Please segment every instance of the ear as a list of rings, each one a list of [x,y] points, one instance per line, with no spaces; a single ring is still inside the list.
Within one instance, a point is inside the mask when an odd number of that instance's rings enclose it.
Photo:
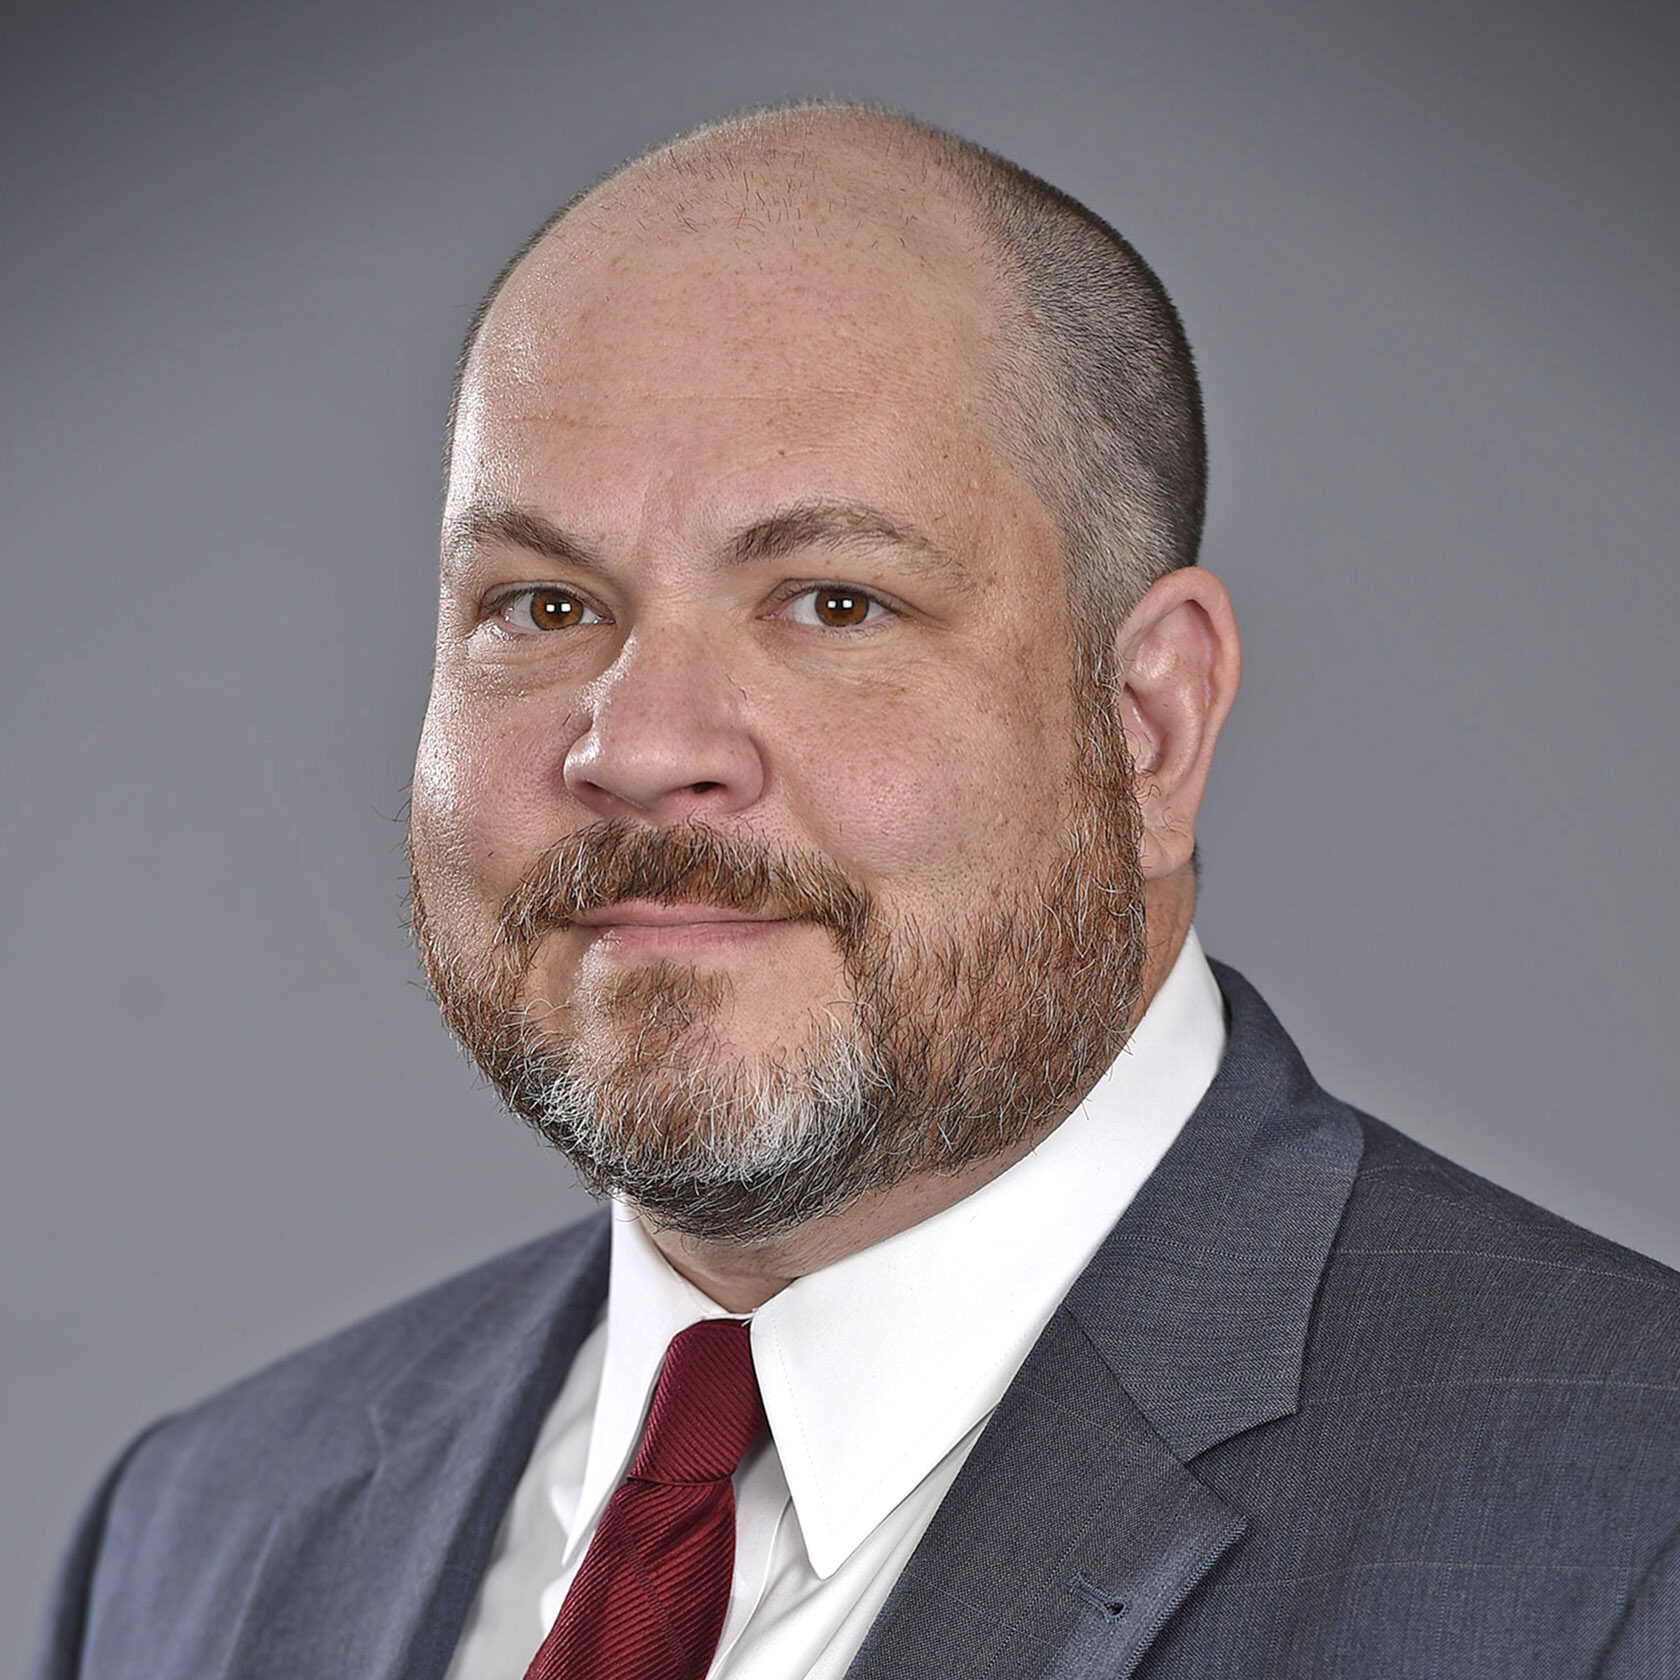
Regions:
[[[1119,627],[1115,645],[1120,685],[1119,701],[1142,822],[1141,863],[1146,879],[1159,879],[1189,866],[1195,842],[1194,826],[1219,732],[1236,696],[1241,674],[1240,642],[1229,597],[1218,577],[1196,565],[1169,572],[1151,586]]]

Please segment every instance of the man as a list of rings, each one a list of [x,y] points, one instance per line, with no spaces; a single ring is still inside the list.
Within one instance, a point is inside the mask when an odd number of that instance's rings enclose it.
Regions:
[[[1196,943],[1194,818],[1240,667],[1228,597],[1194,561],[1204,499],[1199,397],[1176,315],[1138,256],[1086,210],[991,155],[893,116],[822,106],[736,118],[630,164],[551,221],[502,275],[469,335],[452,422],[436,679],[416,769],[411,837],[416,935],[447,1019],[512,1106],[614,1198],[614,1212],[494,1262],[274,1368],[141,1439],[100,1492],[68,1563],[40,1675],[180,1677],[813,1676],[1651,1676],[1680,1674],[1676,1278],[1472,1178],[1320,1092],[1259,998]]]

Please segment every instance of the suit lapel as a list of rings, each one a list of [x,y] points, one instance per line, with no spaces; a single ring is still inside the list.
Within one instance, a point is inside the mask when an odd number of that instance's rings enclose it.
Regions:
[[[225,1671],[230,1680],[296,1680],[299,1675],[339,1673],[375,1680],[442,1680],[505,1511],[547,1411],[605,1298],[608,1244],[605,1216],[524,1252],[526,1262],[490,1301],[476,1303],[422,1342],[364,1413],[338,1427],[357,1438],[333,1457],[353,1469],[300,1489],[270,1530]]]
[[[1359,1161],[1362,1137],[1353,1113],[1320,1091],[1274,1017],[1240,975],[1216,965],[1231,1023],[1221,1070],[1187,1126],[1069,1294],[1009,1388],[848,1671],[848,1680],[989,1676],[1047,1680],[1121,1680],[1131,1675],[1178,1607],[1241,1536],[1246,1520],[1200,1481],[1187,1464],[1210,1446],[1294,1412],[1313,1301]]]
[[[1129,1675],[1162,1622],[1241,1533],[1243,1520],[1198,1482],[1162,1444],[1069,1313],[1059,1311],[1030,1355],[961,1472],[848,1673],[848,1680],[1001,1676],[1065,1680]]]

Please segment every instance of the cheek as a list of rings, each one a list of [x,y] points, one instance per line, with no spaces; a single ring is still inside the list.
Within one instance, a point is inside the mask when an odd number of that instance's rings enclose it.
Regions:
[[[1071,710],[1023,684],[978,678],[910,692],[881,692],[830,709],[821,730],[803,730],[791,739],[790,781],[811,825],[838,861],[879,892],[895,897],[991,899],[1017,870],[1032,868],[1060,838],[1068,780],[1075,758]]]
[[[561,753],[556,732],[501,709],[470,707],[448,694],[433,696],[417,753],[411,805],[411,830],[416,857],[424,875],[450,885],[468,897],[499,904],[538,855],[558,837],[555,827]]]

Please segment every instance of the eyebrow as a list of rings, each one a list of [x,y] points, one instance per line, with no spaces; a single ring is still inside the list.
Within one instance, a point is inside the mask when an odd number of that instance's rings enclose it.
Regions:
[[[593,570],[599,564],[588,548],[545,517],[530,510],[499,503],[475,502],[446,521],[441,545],[446,559],[459,559],[476,546],[489,543],[500,543],[526,549],[562,564]]]
[[[728,541],[723,564],[737,566],[780,559],[810,548],[833,552],[889,546],[929,568],[967,577],[967,569],[960,559],[919,528],[866,503],[842,499],[817,499],[780,508],[744,528]],[[475,502],[446,522],[442,546],[446,558],[458,559],[478,544],[500,543],[522,548],[556,562],[584,570],[600,570],[600,559],[589,546],[534,510],[493,502]]]
[[[925,532],[870,505],[850,500],[822,500],[796,504],[776,511],[740,532],[730,545],[730,562],[736,565],[782,558],[806,549],[838,551],[889,546],[938,568],[965,574],[963,563]]]

